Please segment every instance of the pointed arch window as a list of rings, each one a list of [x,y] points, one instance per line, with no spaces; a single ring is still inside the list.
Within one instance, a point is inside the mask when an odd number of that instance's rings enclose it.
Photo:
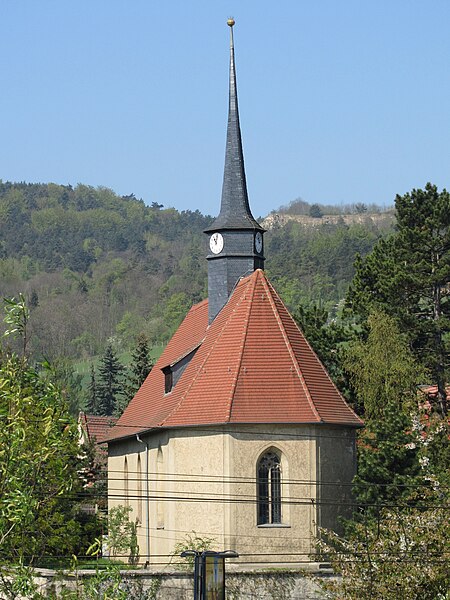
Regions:
[[[260,459],[257,467],[258,525],[269,524],[281,524],[281,464],[280,457],[273,451],[267,451]]]

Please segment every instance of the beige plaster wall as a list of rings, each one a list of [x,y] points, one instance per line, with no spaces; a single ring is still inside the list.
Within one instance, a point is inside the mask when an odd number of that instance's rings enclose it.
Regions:
[[[212,538],[218,547],[223,548],[226,528],[226,506],[223,502],[224,494],[224,473],[228,468],[224,461],[228,453],[224,449],[228,441],[219,428],[216,432],[180,429],[141,436],[142,444],[134,438],[109,445],[108,478],[109,507],[128,504],[133,510],[131,516],[133,520],[139,517],[138,540],[140,551],[140,562],[146,562],[150,553],[150,563],[155,566],[168,563],[175,544],[195,532],[199,536]],[[145,472],[147,445],[148,443],[148,501],[146,492],[147,484]],[[149,513],[149,539],[147,539],[147,509]],[[138,457],[140,457],[141,477],[138,477]],[[126,463],[128,474],[128,486],[124,477]],[[143,500],[138,500],[142,494]]]
[[[236,496],[245,498],[246,502],[234,504],[231,511],[231,547],[239,552],[246,562],[265,562],[272,561],[276,563],[297,562],[308,559],[311,548],[311,536],[314,532],[315,510],[314,500],[316,495],[316,488],[314,484],[316,477],[316,452],[314,430],[308,426],[261,425],[257,426],[240,426],[236,432],[230,432],[231,445],[231,475],[237,481],[233,485],[233,491]],[[258,461],[263,454],[274,449],[281,458],[282,484],[282,524],[257,525],[257,493],[256,482]]]
[[[133,508],[132,519],[140,517],[141,524],[138,529],[141,563],[148,561],[147,543],[150,550],[150,564],[156,567],[167,564],[175,545],[192,532],[203,538],[212,538],[216,550],[234,549],[242,555],[240,562],[266,562],[283,563],[308,561],[317,524],[335,528],[339,505],[348,497],[349,487],[355,468],[354,434],[343,429],[312,426],[268,425],[233,426],[163,431],[141,436],[144,443],[140,443],[134,438],[110,445],[108,466],[109,474],[109,506],[128,504]],[[261,455],[274,448],[281,456],[282,478],[282,525],[257,525],[256,466]],[[148,503],[146,496],[146,444],[148,444]],[[125,457],[128,465],[128,494],[123,477]],[[147,506],[149,511],[149,540],[147,536]],[[141,477],[138,477],[138,457],[140,457]]]

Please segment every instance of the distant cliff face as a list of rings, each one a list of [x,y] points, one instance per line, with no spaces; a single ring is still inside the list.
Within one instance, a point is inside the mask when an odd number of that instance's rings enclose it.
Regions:
[[[392,228],[396,220],[395,212],[391,210],[386,212],[374,213],[361,213],[337,215],[325,215],[319,218],[302,215],[294,215],[282,213],[271,213],[260,223],[266,230],[270,230],[284,227],[289,221],[294,221],[308,228],[314,228],[329,224],[336,225],[343,222],[347,225],[367,225],[374,224],[380,229],[388,229]]]

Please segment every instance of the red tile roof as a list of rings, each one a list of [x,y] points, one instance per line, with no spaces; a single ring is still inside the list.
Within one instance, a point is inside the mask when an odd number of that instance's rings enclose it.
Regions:
[[[358,427],[363,423],[346,403],[262,270],[258,270],[239,282],[227,303],[208,328],[208,301],[203,301],[191,309],[146,380],[106,439],[114,440],[154,428],[237,423],[315,423],[344,425]],[[161,369],[176,362],[200,344],[199,348],[171,392],[164,394],[164,375]]]
[[[111,432],[111,429],[115,424],[117,420],[115,417],[107,416],[90,415],[80,411],[79,422],[86,434],[89,441],[100,442]]]
[[[433,397],[437,397],[438,391],[438,386],[436,385],[430,385],[426,384],[428,385],[423,385],[419,386],[419,390],[426,395]],[[447,396],[450,397],[450,385],[447,385],[445,388]]]

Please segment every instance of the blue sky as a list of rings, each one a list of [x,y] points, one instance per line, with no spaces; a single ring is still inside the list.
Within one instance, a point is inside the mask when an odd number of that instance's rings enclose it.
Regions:
[[[219,208],[224,157],[228,86],[229,34],[225,19],[232,14],[236,18],[235,41],[240,111],[250,202],[256,217],[300,196],[311,203],[372,202],[391,205],[396,195],[431,181],[441,187],[449,187],[450,75],[450,2],[435,0],[310,1],[290,0],[279,1],[167,0],[79,0],[72,2],[53,0],[5,0],[1,5],[0,64],[0,180],[100,185],[167,206],[216,214]]]

